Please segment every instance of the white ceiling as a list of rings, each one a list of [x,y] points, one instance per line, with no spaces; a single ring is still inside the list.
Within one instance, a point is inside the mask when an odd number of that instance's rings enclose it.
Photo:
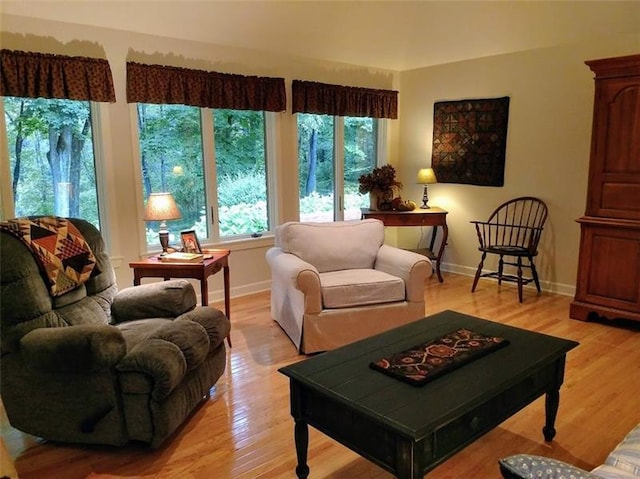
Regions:
[[[40,18],[252,49],[399,71],[474,58],[576,42],[607,35],[640,32],[640,1],[597,1],[575,2],[558,0],[554,1],[381,1],[245,1],[181,0],[163,1],[141,0],[89,0],[61,1],[1,0],[0,13]]]

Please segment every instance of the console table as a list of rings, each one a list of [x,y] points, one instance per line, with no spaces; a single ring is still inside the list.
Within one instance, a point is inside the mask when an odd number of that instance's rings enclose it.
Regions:
[[[438,207],[432,207],[428,209],[416,209],[412,211],[385,211],[371,210],[367,208],[361,208],[362,219],[372,218],[381,220],[385,226],[403,227],[404,226],[432,226],[433,230],[428,248],[412,250],[426,256],[435,263],[435,269],[439,282],[443,282],[440,266],[448,236],[448,229],[446,221],[446,216],[448,212]],[[434,250],[438,227],[441,227],[443,232],[437,255]]]
[[[199,280],[201,285],[201,301],[203,306],[208,305],[208,287],[207,278],[223,269],[225,314],[230,321],[230,305],[229,266],[228,259],[230,250],[217,250],[211,252],[205,251],[207,258],[202,261],[190,263],[184,262],[168,262],[162,261],[157,257],[152,257],[138,261],[130,262],[129,266],[133,269],[135,286],[140,285],[140,280],[145,277],[154,277],[166,280],[173,278],[187,278]],[[229,334],[227,341],[231,348],[231,339]]]

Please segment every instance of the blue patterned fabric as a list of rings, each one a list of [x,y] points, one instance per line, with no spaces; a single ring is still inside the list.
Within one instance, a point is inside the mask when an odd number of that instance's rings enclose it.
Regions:
[[[538,456],[522,454],[518,454],[499,460],[501,470],[505,478],[538,479],[601,479],[600,477],[566,463],[554,459]]]

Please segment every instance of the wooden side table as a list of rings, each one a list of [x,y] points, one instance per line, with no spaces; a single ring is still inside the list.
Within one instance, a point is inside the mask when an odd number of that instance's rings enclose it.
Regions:
[[[435,262],[435,269],[439,282],[443,282],[440,266],[442,258],[448,237],[448,229],[446,221],[446,216],[448,212],[438,207],[432,207],[428,209],[422,209],[418,208],[412,211],[376,211],[365,208],[361,209],[362,219],[372,218],[381,220],[385,226],[403,227],[406,226],[432,226],[433,229],[430,241],[429,248],[413,250],[428,257]],[[437,255],[434,250],[438,227],[441,227],[443,232],[442,238]]]
[[[208,289],[207,278],[217,273],[222,269],[224,278],[224,291],[225,313],[230,321],[230,300],[229,269],[228,258],[230,254],[230,250],[217,250],[204,253],[213,257],[205,259],[201,262],[188,263],[168,262],[163,262],[156,256],[138,261],[129,262],[129,266],[133,269],[135,286],[140,285],[141,278],[150,277],[162,278],[168,280],[174,278],[185,278],[196,279],[200,281],[201,289],[201,297],[202,305],[208,305]],[[227,337],[227,342],[231,348],[231,344],[230,333]]]

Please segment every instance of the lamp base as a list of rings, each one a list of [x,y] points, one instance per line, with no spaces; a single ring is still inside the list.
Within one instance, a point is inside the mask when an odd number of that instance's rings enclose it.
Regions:
[[[168,250],[169,240],[169,232],[166,230],[163,230],[159,231],[159,238],[162,249],[162,256],[166,255]]]
[[[432,208],[428,205],[428,197],[427,186],[425,183],[423,194],[423,204],[419,207],[422,209],[428,209]]]

